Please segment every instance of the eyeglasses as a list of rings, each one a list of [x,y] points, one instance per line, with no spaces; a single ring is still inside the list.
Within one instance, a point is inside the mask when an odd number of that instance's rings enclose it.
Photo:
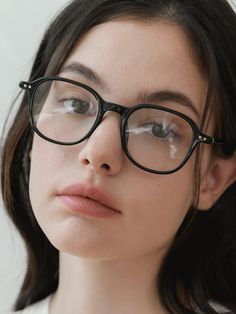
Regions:
[[[152,104],[140,104],[129,108],[103,100],[99,94],[90,87],[76,81],[60,77],[43,77],[31,82],[20,82],[20,87],[28,92],[29,96],[29,108],[30,122],[33,129],[40,137],[50,142],[61,145],[74,145],[82,142],[90,136],[102,121],[104,114],[108,111],[112,111],[121,115],[121,138],[123,149],[129,160],[138,167],[148,172],[159,174],[169,174],[177,171],[187,162],[198,144],[202,143],[207,144],[217,144],[217,141],[212,137],[202,133],[198,128],[195,122],[187,116],[181,113],[171,109]]]

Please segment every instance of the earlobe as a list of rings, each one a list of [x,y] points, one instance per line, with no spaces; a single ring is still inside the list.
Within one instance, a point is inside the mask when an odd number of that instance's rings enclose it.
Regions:
[[[198,210],[207,210],[211,208],[214,204],[220,197],[228,187],[236,181],[236,153],[231,158],[227,159],[223,159],[219,157],[215,157],[206,173],[201,181],[200,188],[199,197]]]

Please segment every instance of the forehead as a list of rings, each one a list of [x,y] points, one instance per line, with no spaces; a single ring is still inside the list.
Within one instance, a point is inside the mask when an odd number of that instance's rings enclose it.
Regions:
[[[145,22],[133,20],[114,20],[97,26],[87,32],[77,45],[66,62],[66,64],[73,62],[80,62],[92,69],[101,77],[108,91],[118,95],[122,92],[124,94],[129,91],[129,94],[156,89],[173,89],[178,92],[184,92],[199,106],[205,103],[207,88],[207,79],[203,76],[202,72],[199,68],[195,53],[187,37],[180,27],[167,21]]]

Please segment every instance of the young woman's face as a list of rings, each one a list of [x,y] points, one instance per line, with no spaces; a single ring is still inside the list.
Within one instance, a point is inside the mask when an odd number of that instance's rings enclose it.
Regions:
[[[166,175],[153,174],[139,169],[128,160],[122,149],[120,130],[120,116],[110,110],[88,140],[73,146],[62,146],[50,143],[35,135],[31,155],[30,188],[30,196],[34,213],[39,224],[52,244],[59,250],[75,255],[103,259],[119,259],[150,254],[158,256],[168,249],[192,202],[193,195],[194,155],[182,169],[172,174]],[[207,82],[200,71],[189,43],[185,35],[178,27],[166,22],[154,22],[146,23],[128,20],[118,20],[105,23],[90,30],[77,45],[66,62],[60,76],[81,82],[95,89],[105,100],[129,107],[144,102],[150,93],[163,91],[178,92],[190,98],[198,114],[192,108],[174,101],[166,100],[152,102],[181,112],[189,116],[198,124],[206,98]],[[95,216],[85,211],[99,211],[98,203],[86,200],[84,196],[97,199],[106,203],[97,190],[104,194],[110,206],[118,211],[107,210],[105,216]],[[96,73],[95,78],[84,66]]]

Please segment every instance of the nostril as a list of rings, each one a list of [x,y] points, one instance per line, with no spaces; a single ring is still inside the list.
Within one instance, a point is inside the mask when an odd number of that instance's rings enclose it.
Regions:
[[[90,163],[88,159],[84,159],[84,164],[87,165]]]
[[[112,168],[106,163],[104,163],[100,165],[100,168],[107,170],[110,170]],[[89,160],[90,159],[84,159],[83,164],[86,166],[91,164]]]
[[[110,169],[110,166],[107,164],[103,164],[102,163],[101,168],[108,170]]]

